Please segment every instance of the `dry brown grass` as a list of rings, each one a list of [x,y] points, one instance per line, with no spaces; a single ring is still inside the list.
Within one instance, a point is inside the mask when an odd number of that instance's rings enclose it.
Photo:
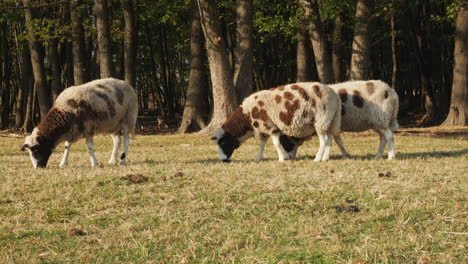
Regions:
[[[257,149],[257,142],[251,140],[236,151],[230,164],[218,162],[216,149],[209,141],[209,137],[195,135],[139,136],[131,143],[127,167],[106,165],[92,169],[83,142],[73,145],[68,169],[58,168],[63,146],[52,155],[48,169],[33,169],[27,154],[17,151],[23,139],[0,136],[0,263],[72,262],[107,263],[203,263],[224,262],[247,263],[287,263],[295,261],[317,263],[467,263],[467,216],[468,134],[466,128],[423,130],[403,129],[396,136],[397,160],[372,160],[377,148],[377,136],[372,133],[345,133],[343,140],[354,159],[343,160],[334,145],[332,160],[315,164],[311,159],[318,146],[316,139],[307,142],[299,151],[300,160],[279,163],[272,145],[267,145],[264,162],[253,162]],[[111,147],[111,138],[97,136],[95,145],[99,162],[107,162]],[[137,183],[128,180],[127,175],[140,175],[148,179]]]

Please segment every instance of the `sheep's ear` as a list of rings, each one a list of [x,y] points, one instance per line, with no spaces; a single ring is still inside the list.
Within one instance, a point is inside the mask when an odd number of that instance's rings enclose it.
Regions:
[[[20,149],[22,151],[26,151],[24,150],[29,149],[32,147],[28,144],[23,144]]]
[[[217,140],[217,138],[218,137],[215,136],[211,137],[211,140]]]

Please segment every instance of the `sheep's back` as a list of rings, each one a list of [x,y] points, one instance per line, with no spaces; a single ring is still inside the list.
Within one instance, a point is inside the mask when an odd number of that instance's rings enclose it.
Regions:
[[[65,112],[74,113],[79,124],[86,127],[92,126],[93,132],[110,132],[119,129],[119,125],[125,118],[129,110],[136,111],[137,105],[137,98],[133,89],[130,85],[123,81],[111,78],[92,81],[82,85],[69,87],[60,94],[54,104],[54,107],[58,108]]]
[[[371,80],[367,81],[351,81],[330,85],[330,86],[340,97],[342,104],[341,131],[364,131],[370,129],[377,129],[388,128],[393,119],[397,119],[394,113],[398,111],[398,96],[395,91],[384,82],[377,80]]]

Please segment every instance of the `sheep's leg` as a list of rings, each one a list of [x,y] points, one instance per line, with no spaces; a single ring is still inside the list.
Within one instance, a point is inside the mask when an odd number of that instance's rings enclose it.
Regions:
[[[384,132],[384,135],[388,145],[388,160],[391,160],[396,157],[395,156],[394,140],[393,133],[390,129],[387,128]]]
[[[108,163],[111,164],[117,164],[118,160],[118,153],[122,143],[122,138],[120,135],[116,134],[112,134],[113,144],[113,149],[111,155],[111,157]]]
[[[327,139],[327,135],[325,134],[320,134],[318,133],[319,140],[320,144],[319,149],[314,160],[316,162],[321,161],[324,154],[325,146]]]
[[[298,144],[295,144],[293,150],[290,152],[289,157],[290,155],[290,159],[296,159],[297,151],[297,150],[299,146]]]
[[[380,139],[380,141],[378,151],[376,157],[375,155],[375,159],[379,159],[382,158],[385,147],[386,143],[387,145],[387,140],[385,136],[385,130],[376,130],[379,135]]]
[[[285,160],[284,155],[282,147],[280,142],[279,135],[271,135],[271,138],[274,145],[277,151],[280,163],[281,162]]]
[[[119,164],[121,165],[125,165],[126,161],[126,158],[128,150],[130,140],[129,133],[127,132],[125,132],[123,136],[123,153],[121,155]]]
[[[344,147],[342,140],[340,136],[341,135],[335,135],[334,138],[342,153],[344,158],[349,158],[350,156],[350,155],[346,150]]]
[[[98,166],[98,162],[95,156],[94,150],[93,137],[94,136],[90,136],[86,137],[86,143],[89,155],[90,155],[91,162],[91,166],[94,167]]]
[[[331,134],[327,134],[326,136],[324,148],[323,155],[321,160],[324,161],[325,161],[329,160],[330,156],[331,146],[332,142],[332,138]]]
[[[261,137],[260,140],[259,151],[255,159],[254,160],[256,161],[260,161],[263,157],[264,150],[265,146],[266,143],[268,138],[266,137]]]
[[[59,166],[62,167],[62,168],[67,166],[68,164],[68,160],[70,149],[71,144],[67,141],[65,141],[65,147],[64,154]]]

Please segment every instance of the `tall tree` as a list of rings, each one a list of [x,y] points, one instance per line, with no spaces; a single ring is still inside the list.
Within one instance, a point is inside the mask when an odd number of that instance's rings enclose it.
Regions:
[[[98,39],[98,52],[101,78],[107,78],[113,76],[113,66],[111,44],[110,33],[110,29],[108,15],[108,9],[107,0],[95,0],[96,24]]]
[[[72,41],[73,63],[73,68],[74,84],[77,85],[82,84],[89,81],[89,70],[88,66],[89,64],[86,58],[85,51],[85,40],[83,23],[84,13],[84,8],[82,0],[73,0],[70,5],[70,16],[72,32]]]
[[[5,129],[9,126],[10,106],[10,99],[12,90],[10,82],[11,78],[11,58],[9,44],[9,28],[6,21],[0,22],[0,58],[3,62],[0,68],[0,96],[1,100],[0,111],[0,128]]]
[[[19,90],[17,94],[16,109],[15,118],[15,127],[20,128],[24,127],[25,131],[29,131],[32,126],[31,122],[25,124],[26,121],[31,121],[31,116],[30,118],[31,111],[27,112],[28,106],[27,104],[30,97],[32,98],[32,94],[34,83],[34,78],[32,78],[32,69],[31,62],[30,53],[28,45],[24,41],[20,45],[19,49],[21,49],[20,62],[20,72],[22,77],[20,81],[20,85]]]
[[[346,64],[344,56],[345,42],[344,37],[344,33],[345,21],[344,12],[340,10],[337,14],[334,20],[333,39],[332,46],[333,44],[332,51],[332,65],[334,77],[334,82],[341,82],[345,80],[346,70]]]
[[[322,23],[319,11],[319,8],[317,0],[299,0],[304,10],[305,16],[308,21],[308,26],[312,44],[319,78],[322,83],[333,83],[333,72],[331,62],[331,58],[329,52],[328,45],[326,41],[326,36],[324,32]]]
[[[136,69],[135,65],[137,48],[136,49],[137,41],[137,37],[136,20],[137,16],[136,3],[132,0],[123,0],[123,11],[125,24],[124,27],[124,64],[125,80],[131,85],[135,88],[136,84]]]
[[[468,11],[467,6],[462,6],[458,13],[456,21],[455,38],[454,58],[453,75],[451,98],[449,113],[442,125],[446,126],[451,125],[468,126]]]
[[[374,4],[374,0],[357,0],[354,31],[354,37],[352,45],[351,66],[351,76],[350,76],[352,80],[364,80],[369,79],[370,75],[370,68],[371,63],[370,59],[371,43],[371,35],[372,31],[371,26],[371,21],[373,14]]]
[[[35,81],[35,87],[38,101],[41,120],[44,119],[51,105],[50,98],[50,89],[47,85],[46,81],[46,77],[43,58],[43,48],[41,44],[36,35],[33,25],[33,11],[30,7],[29,0],[23,0],[24,9],[25,13],[25,20],[28,34],[30,50],[32,67]]]
[[[228,53],[226,43],[224,39],[219,18],[219,13],[215,1],[205,0],[197,0],[200,14],[200,18],[204,34],[208,57],[211,77],[213,98],[213,107],[212,118],[209,124],[200,133],[209,133],[222,125],[222,124],[234,110],[236,105],[236,93],[233,82],[233,75],[231,67],[229,63]]]
[[[204,71],[205,57],[203,43],[203,34],[200,22],[200,16],[195,1],[192,1],[193,11],[191,26],[190,47],[190,69],[187,96],[181,124],[178,130],[178,133],[184,133],[189,132],[206,127],[206,121],[209,113],[208,92],[208,82]]]
[[[240,104],[244,98],[251,94],[253,90],[253,16],[254,10],[253,4],[253,0],[237,0],[237,13],[236,20],[237,24],[236,31],[235,67],[234,78],[234,84],[237,96],[237,102]]]
[[[297,35],[297,40],[296,63],[296,82],[304,82],[316,80],[317,78],[316,76],[314,77],[312,64],[315,62],[312,59],[312,50],[310,44],[310,40],[307,32],[305,29],[299,28]]]

